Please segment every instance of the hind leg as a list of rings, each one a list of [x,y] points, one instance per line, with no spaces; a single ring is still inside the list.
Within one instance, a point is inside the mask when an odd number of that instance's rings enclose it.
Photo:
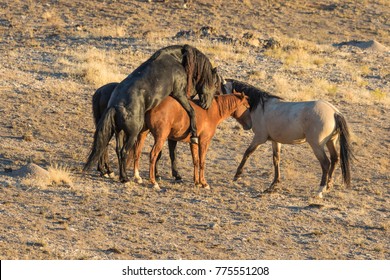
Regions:
[[[156,165],[157,159],[162,149],[164,143],[164,139],[160,138],[155,138],[155,142],[150,153],[150,167],[149,172],[150,182],[153,184],[153,188],[157,189],[155,190],[160,190],[159,184],[156,181],[155,174],[156,176]]]
[[[236,181],[241,175],[243,171],[244,166],[246,162],[249,157],[258,147],[261,143],[254,138],[249,146],[245,152],[241,161],[238,167],[235,175],[233,180]]]
[[[126,167],[129,155],[129,153],[133,148],[138,136],[142,129],[144,124],[144,115],[139,112],[135,113],[130,112],[122,113],[123,119],[119,119],[117,122],[119,123],[121,120],[124,133],[124,137],[118,137],[123,139],[123,143],[119,148],[117,144],[117,153],[119,153],[118,157],[119,161],[119,170],[120,172],[119,177],[120,181],[124,183],[129,182],[129,179],[126,173]]]
[[[110,178],[113,178],[114,177],[114,173],[111,169],[109,165],[108,154],[108,147],[107,147],[104,152],[103,155],[103,160],[106,171],[106,175]]]
[[[327,186],[326,190],[331,190],[329,189],[333,187],[333,175],[335,168],[339,161],[339,156],[336,149],[336,144],[337,138],[336,138],[328,141],[327,144],[326,143],[330,156],[331,163],[330,168],[328,175],[328,179]]]
[[[155,176],[156,180],[161,180],[161,176],[158,171],[158,163],[160,160],[162,156],[162,149],[158,154],[155,167]]]
[[[269,188],[266,189],[265,192],[270,192],[274,191],[275,187],[280,181],[280,157],[281,143],[280,143],[273,141],[272,142],[273,155],[274,175],[274,179]]]
[[[105,151],[104,151],[102,156],[99,158],[98,162],[97,171],[101,172],[100,173],[100,176],[103,177],[107,177],[106,163],[105,160],[106,148]]]
[[[178,171],[176,163],[176,151],[177,141],[172,140],[168,140],[169,152],[171,162],[171,166],[172,176],[174,177],[176,181],[181,181],[182,179]]]
[[[319,161],[322,169],[322,176],[318,193],[318,198],[322,198],[323,191],[326,189],[327,184],[328,180],[328,176],[330,168],[330,162],[325,152],[324,147],[319,144],[313,144],[309,143],[311,146],[316,157]]]
[[[134,177],[135,181],[139,184],[142,184],[143,181],[139,173],[139,162],[141,155],[142,149],[146,138],[149,131],[148,130],[144,130],[142,131],[141,131],[134,146]]]

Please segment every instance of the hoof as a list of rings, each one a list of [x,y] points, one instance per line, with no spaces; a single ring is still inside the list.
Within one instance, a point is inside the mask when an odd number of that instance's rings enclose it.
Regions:
[[[204,188],[202,189],[209,190],[211,189],[209,185],[210,184],[206,184],[201,186]]]
[[[153,184],[153,189],[159,191],[162,189],[160,188],[158,183],[154,183],[156,184]]]
[[[319,192],[317,196],[317,197],[322,199],[323,197],[323,193],[321,192]]]
[[[267,189],[262,192],[265,193],[275,193],[276,191],[276,189],[274,188],[267,188]]]
[[[177,183],[182,183],[183,181],[182,177],[179,175],[175,176],[174,177],[174,182]]]
[[[135,179],[136,183],[141,184],[143,183],[143,179],[140,177],[135,177]]]
[[[110,174],[105,174],[109,176],[107,177],[112,179],[115,178],[115,173],[113,172],[108,173]]]
[[[199,142],[199,138],[197,136],[193,136],[190,138],[190,142],[193,144],[198,144]]]
[[[235,176],[233,179],[233,181],[238,181],[240,178],[240,176]]]
[[[123,178],[121,179],[120,180],[121,183],[127,183],[131,181],[127,178]]]

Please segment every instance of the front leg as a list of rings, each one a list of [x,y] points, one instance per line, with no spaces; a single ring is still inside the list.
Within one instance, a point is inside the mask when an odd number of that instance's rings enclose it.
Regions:
[[[202,141],[202,139],[201,138],[199,152],[200,164],[199,162],[200,168],[200,173],[199,178],[200,176],[200,182],[203,188],[208,189],[210,189],[210,187],[207,182],[205,178],[205,170],[206,156],[210,141]]]
[[[236,181],[241,175],[243,171],[244,166],[247,160],[252,153],[257,149],[260,144],[261,143],[259,143],[253,139],[250,145],[247,149],[244,154],[241,162],[238,167],[235,175],[233,180]]]
[[[176,162],[176,151],[177,141],[172,140],[168,140],[169,153],[171,162],[171,166],[172,176],[174,177],[176,181],[181,181],[182,179],[182,178],[179,173],[178,170]]]
[[[265,192],[273,192],[275,188],[275,187],[280,181],[280,154],[281,144],[277,142],[273,141],[272,142],[273,155],[274,175],[274,179],[269,188],[266,189]]]
[[[198,145],[193,143],[190,143],[191,152],[193,161],[194,169],[194,170],[193,176],[195,185],[197,188],[200,184],[199,177],[199,152]]]

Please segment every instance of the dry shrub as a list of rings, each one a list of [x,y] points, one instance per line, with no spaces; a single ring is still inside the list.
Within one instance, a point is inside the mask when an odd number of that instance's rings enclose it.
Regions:
[[[59,29],[59,28],[64,26],[65,24],[59,13],[59,12],[54,9],[50,9],[52,10],[45,11],[42,15],[42,17],[47,23],[49,25],[53,28]]]
[[[42,174],[34,176],[29,176],[22,179],[21,182],[22,185],[44,189],[52,185],[64,185],[69,187],[73,187],[74,185],[73,179],[68,169],[65,167],[56,164],[53,166],[49,167],[46,174]]]
[[[71,187],[75,184],[73,184],[73,179],[67,167],[62,166],[55,164],[53,164],[55,165],[48,168],[49,175],[49,179],[51,184],[62,185],[66,185]]]
[[[110,82],[123,80],[125,77],[125,75],[121,74],[118,68],[118,63],[116,60],[116,54],[94,48],[92,48],[83,53],[82,51],[71,53],[71,55],[75,57],[76,62],[63,57],[58,59],[57,62],[63,65],[64,71],[78,78],[82,78],[86,82],[94,86],[95,87],[99,87]]]
[[[286,67],[301,67],[309,69],[318,67],[324,65],[327,61],[327,59],[317,54],[324,52],[326,48],[309,41],[283,37],[277,40],[280,41],[282,48],[271,48],[265,51],[265,55],[278,59],[282,61]]]
[[[117,37],[121,38],[126,36],[126,27],[121,25],[107,26],[105,25],[103,26],[91,28],[88,29],[89,34],[95,37]]]

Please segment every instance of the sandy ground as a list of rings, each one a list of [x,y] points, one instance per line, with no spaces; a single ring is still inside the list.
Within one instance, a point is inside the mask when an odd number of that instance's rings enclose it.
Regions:
[[[6,1],[0,5],[1,54],[0,71],[0,259],[389,259],[389,143],[390,42],[389,23],[390,8],[386,1],[321,1],[321,5],[314,1],[227,1],[194,1],[186,8],[181,1],[87,1]],[[354,134],[354,148],[356,159],[352,168],[352,187],[347,189],[341,183],[341,171],[337,169],[335,187],[321,199],[315,198],[321,174],[320,167],[308,145],[282,146],[282,182],[277,193],[261,194],[273,178],[271,143],[263,144],[248,162],[242,180],[233,183],[232,178],[244,152],[253,137],[252,131],[245,131],[231,118],[219,126],[208,155],[206,175],[212,190],[200,190],[193,187],[191,155],[187,144],[178,143],[179,167],[185,181],[176,184],[171,177],[168,154],[165,148],[160,167],[162,192],[154,191],[148,183],[148,154],[153,140],[149,137],[142,156],[141,174],[145,179],[141,186],[135,183],[125,186],[116,180],[100,178],[95,170],[82,175],[81,170],[91,146],[94,129],[91,110],[91,97],[96,88],[110,81],[120,81],[159,48],[183,42],[192,44],[208,55],[224,76],[245,81],[291,100],[322,98],[331,102],[345,115]],[[28,177],[18,169],[33,162],[48,171],[33,171],[37,176]],[[117,171],[113,140],[109,151],[112,164]],[[271,37],[281,44],[274,49],[266,49]],[[88,72],[97,62],[101,63],[92,74]],[[292,50],[298,50],[295,61]]]

